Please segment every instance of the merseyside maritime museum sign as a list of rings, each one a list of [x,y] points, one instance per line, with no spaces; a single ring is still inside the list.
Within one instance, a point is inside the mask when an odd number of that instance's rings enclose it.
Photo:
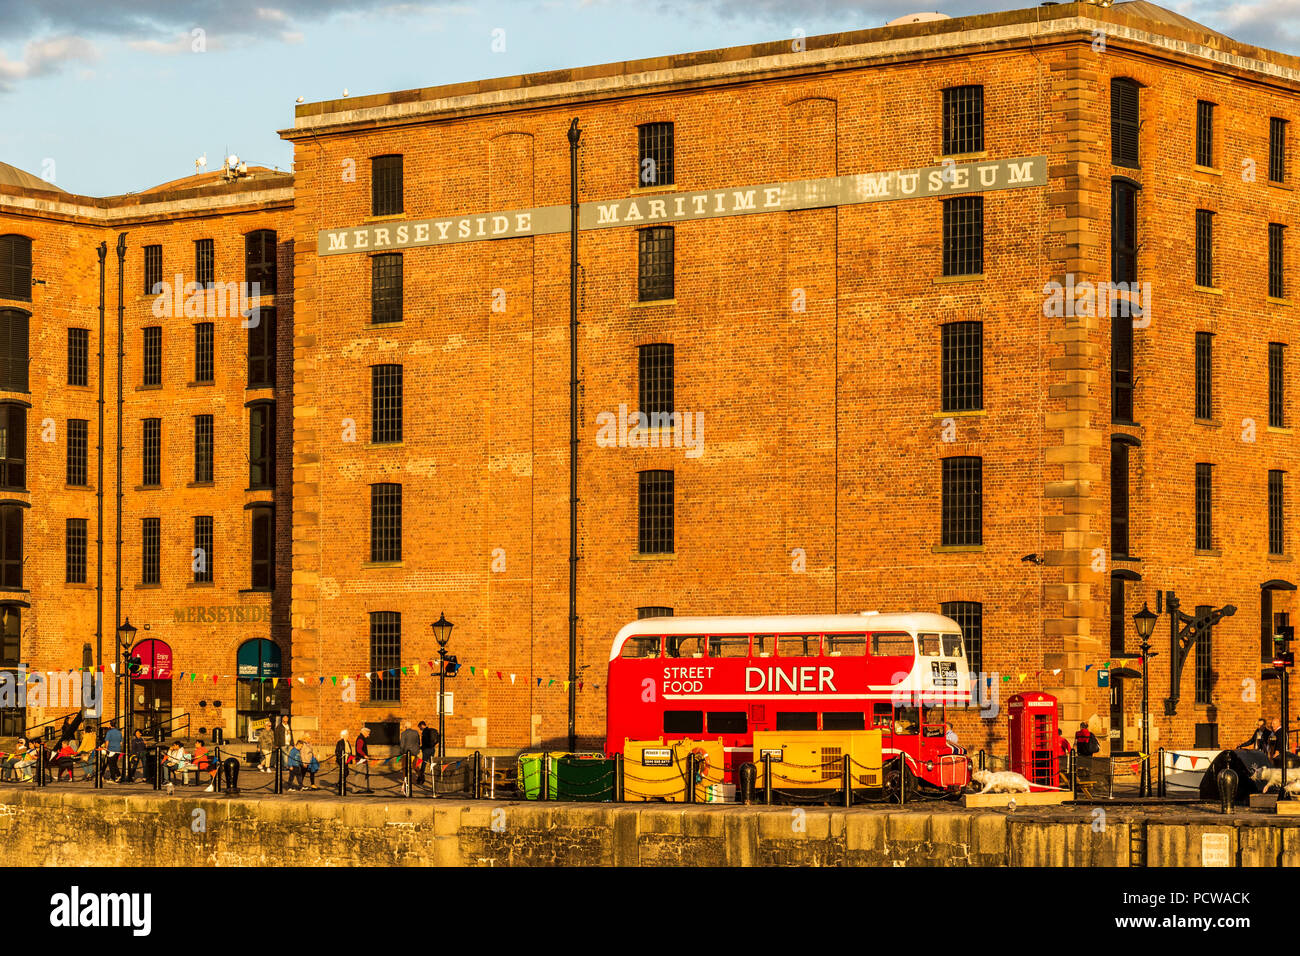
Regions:
[[[1046,156],[961,164],[951,163],[931,167],[754,186],[638,196],[616,201],[583,203],[579,210],[579,228],[588,229],[665,224],[701,219],[829,207],[873,202],[947,196],[1041,186],[1047,183]],[[570,225],[570,206],[564,205],[421,220],[372,223],[361,227],[323,230],[318,233],[318,255],[325,256],[567,232]]]

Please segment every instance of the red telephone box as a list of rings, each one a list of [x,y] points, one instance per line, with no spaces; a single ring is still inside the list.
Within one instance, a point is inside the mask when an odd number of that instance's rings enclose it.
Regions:
[[[1009,724],[1010,770],[1019,773],[1035,786],[1059,787],[1058,757],[1056,745],[1058,722],[1056,697],[1042,692],[1028,692],[1012,696],[1008,701]]]

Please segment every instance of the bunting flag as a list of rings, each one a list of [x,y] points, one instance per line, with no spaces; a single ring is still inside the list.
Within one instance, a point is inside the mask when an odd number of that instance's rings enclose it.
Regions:
[[[1090,669],[1091,669],[1093,665],[1091,664],[1087,664],[1084,669],[1086,674]]]
[[[497,671],[496,673],[498,677],[499,681],[504,679],[501,671]]]
[[[510,679],[512,686],[515,682],[516,676],[513,672],[510,676]]]
[[[1189,756],[1190,764],[1191,769],[1195,769],[1197,764],[1198,756]]]
[[[1057,668],[1052,671],[1053,676],[1054,675],[1058,675],[1060,674],[1062,669],[1061,668]]]
[[[475,667],[471,665],[469,669],[471,676],[475,676]]]
[[[1018,683],[1022,683],[1025,681],[1027,674],[1025,673],[1020,673],[1018,676]]]
[[[542,678],[541,679],[540,677],[536,679],[537,683],[538,688],[539,687],[541,686]]]
[[[416,663],[413,665],[415,675],[419,677],[419,665],[420,664]]]
[[[279,678],[273,677],[272,680],[273,690],[277,688]]]

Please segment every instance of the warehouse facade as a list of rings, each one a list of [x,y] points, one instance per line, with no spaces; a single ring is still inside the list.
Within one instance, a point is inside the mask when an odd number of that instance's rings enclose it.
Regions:
[[[1097,678],[1136,660],[1135,611],[1159,608],[1150,678],[1152,745],[1232,745],[1278,706],[1270,637],[1292,601],[1295,528],[1290,516],[1293,174],[1288,164],[1300,60],[1244,46],[1141,0],[1108,8],[1081,3],[301,106],[286,136],[296,148],[291,195],[249,182],[193,186],[195,208],[164,202],[128,236],[175,258],[207,229],[231,242],[273,228],[280,281],[292,274],[291,301],[278,285],[275,389],[265,395],[228,370],[239,443],[252,440],[257,402],[274,401],[275,489],[230,487],[220,514],[249,539],[221,547],[251,556],[258,509],[274,522],[273,595],[232,582],[220,601],[141,591],[122,605],[136,621],[171,629],[179,671],[214,683],[189,709],[223,698],[245,641],[269,639],[283,656],[270,707],[286,678],[296,724],[324,732],[436,715],[434,620],[452,619],[449,746],[563,746],[572,688],[580,739],[602,738],[605,667],[613,634],[636,616],[936,609],[962,623],[984,706],[956,717],[965,743],[999,745],[1008,695],[1041,687],[1060,696],[1065,726],[1086,720],[1116,749],[1138,749],[1141,681]],[[570,127],[577,120],[578,551],[570,556]],[[76,218],[16,209],[17,186],[0,207],[7,233],[78,237],[83,254],[123,229],[111,211]],[[124,487],[128,528],[156,503],[180,554],[203,491]],[[69,635],[47,653],[74,668],[88,625],[60,601],[59,566],[21,599]],[[95,309],[95,261],[60,257],[76,293],[32,320]],[[187,414],[166,387],[136,395],[125,422]],[[29,518],[63,526],[69,489],[31,489]],[[270,604],[268,628],[208,622],[214,607]],[[569,559],[577,557],[577,673],[569,674]],[[1189,650],[1174,686],[1171,618]],[[235,345],[214,360],[246,367]],[[32,353],[61,362],[57,343]]]

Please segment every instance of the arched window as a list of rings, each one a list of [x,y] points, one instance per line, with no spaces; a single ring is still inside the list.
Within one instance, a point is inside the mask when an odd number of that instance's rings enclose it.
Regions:
[[[10,234],[0,236],[0,299],[10,299],[24,301],[31,301],[31,279],[32,267],[31,240],[24,236]]]
[[[29,312],[17,309],[0,309],[0,391],[28,392],[29,342]]]
[[[251,286],[254,282],[259,284],[258,295],[272,295],[276,293],[277,271],[276,267],[277,239],[276,233],[271,230],[259,230],[247,234],[245,256],[246,271],[245,282]]]

